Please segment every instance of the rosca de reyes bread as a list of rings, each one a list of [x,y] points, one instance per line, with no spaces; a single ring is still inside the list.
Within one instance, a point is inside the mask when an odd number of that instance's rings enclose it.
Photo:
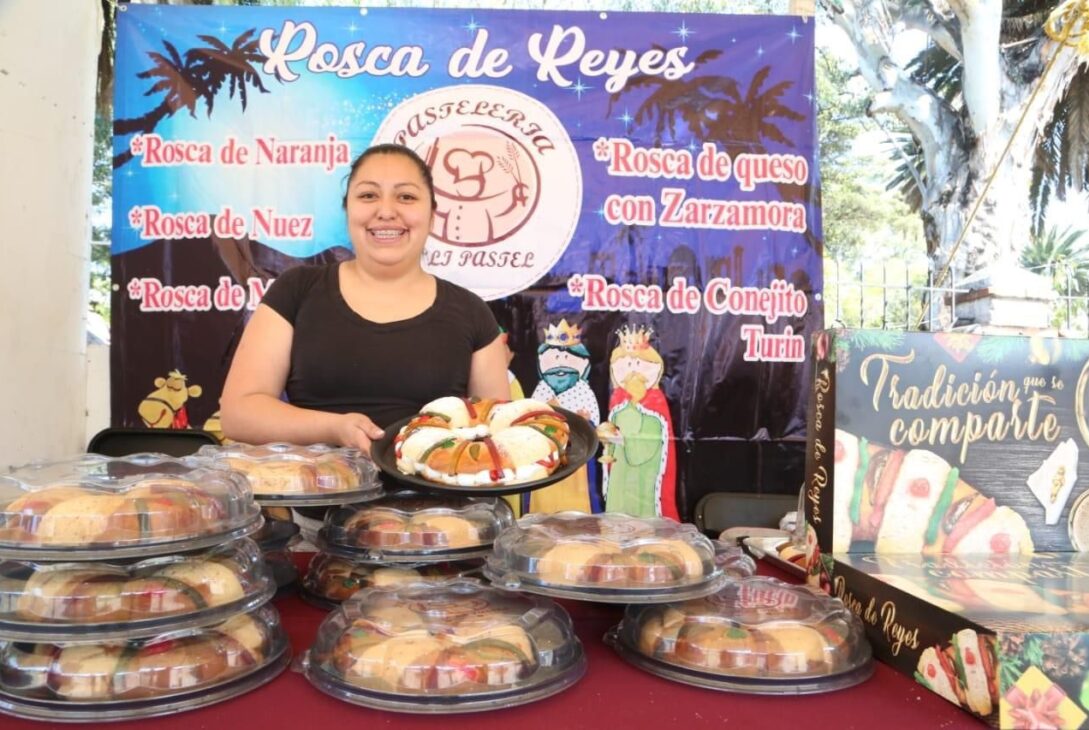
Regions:
[[[547,404],[530,399],[511,401],[443,397],[426,404],[418,415],[401,428],[394,440],[394,452],[397,467],[402,473],[420,476],[430,481],[463,487],[519,484],[546,478],[565,462],[570,430],[566,417]]]
[[[148,478],[120,491],[62,485],[43,488],[22,495],[0,506],[0,542],[19,545],[62,546],[84,547],[135,544],[193,537],[222,530],[233,516],[231,507],[222,497],[184,479]]]
[[[78,563],[54,563],[35,561],[9,561],[0,563],[0,622],[82,625],[152,621],[172,616],[186,616],[237,603],[248,597],[257,597],[272,590],[260,551],[252,542],[242,541],[189,555],[162,556],[130,564]]]
[[[563,512],[549,515],[530,515],[519,520],[515,528],[504,532],[497,541],[494,556],[488,560],[492,570],[499,575],[518,573],[533,583],[569,587],[642,589],[689,585],[700,582],[715,574],[714,549],[710,541],[690,526],[659,518],[638,518],[618,513],[591,514]]]
[[[618,633],[622,644],[659,663],[712,676],[781,679],[822,677],[851,671],[871,660],[861,623],[836,599],[800,586],[758,576],[742,577],[715,595],[676,603],[628,607]]]
[[[245,475],[256,497],[313,497],[353,491],[377,491],[381,488],[376,478],[377,471],[372,462],[361,454],[357,449],[316,444],[307,446],[276,442],[256,445],[236,443],[223,446],[204,446],[197,454],[197,458],[205,460],[215,466],[235,470]]]
[[[304,587],[312,596],[336,603],[344,601],[361,589],[373,587],[385,587],[429,580],[440,580],[479,572],[479,561],[444,562],[429,564],[408,564],[399,566],[359,563],[318,552],[311,561],[303,583]]]
[[[122,642],[60,644],[0,642],[0,690],[15,696],[37,699],[64,700],[81,703],[142,699],[173,695],[217,685],[255,670],[266,662],[270,650],[278,643],[264,613],[241,614],[214,627],[147,639]]]
[[[518,602],[500,598],[481,598],[479,594],[459,594],[438,590],[400,606],[373,604],[364,607],[338,635],[329,660],[341,678],[359,686],[396,692],[471,692],[513,685],[533,673],[539,662],[535,646],[526,629],[518,620]]]
[[[320,536],[325,544],[349,551],[376,550],[392,555],[430,554],[443,551],[458,552],[477,550],[491,544],[500,530],[512,522],[513,516],[508,505],[502,499],[453,496],[425,497],[406,492],[398,492],[375,501],[343,507],[328,514]]]
[[[917,665],[915,675],[917,681],[949,701],[984,717],[990,715],[998,704],[998,678],[996,669],[994,637],[980,635],[972,629],[964,629],[951,636],[948,644],[928,647],[921,652]]]
[[[905,450],[883,447],[837,428],[835,432],[835,471],[833,552],[845,552],[856,542],[873,543],[877,553],[932,554],[947,553],[968,554],[979,553],[1002,554],[1033,552],[1034,546],[1028,527],[1023,518],[1010,507],[1000,506],[960,478],[959,470],[931,451],[919,449]]]

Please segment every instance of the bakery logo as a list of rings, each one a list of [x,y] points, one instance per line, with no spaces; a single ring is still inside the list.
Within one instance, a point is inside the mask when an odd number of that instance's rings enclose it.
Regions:
[[[643,536],[647,534],[645,527],[641,524],[637,522],[603,521],[600,524],[600,536],[605,539],[618,542]]]
[[[796,607],[799,602],[799,597],[796,593],[776,588],[763,588],[754,586],[740,585],[736,601],[736,605],[741,608],[791,609]]]
[[[428,617],[433,620],[447,620],[463,618],[467,616],[483,613],[491,606],[486,598],[473,598],[465,596],[443,595],[437,595],[429,598],[407,601],[406,607],[419,615]]]
[[[424,252],[424,269],[468,288],[488,300],[523,291],[550,270],[568,246],[578,222],[582,197],[581,169],[574,146],[558,118],[542,103],[511,89],[482,85],[461,85],[442,88],[411,97],[392,110],[378,130],[374,143],[400,143],[416,151],[431,166],[437,205],[431,235]]]

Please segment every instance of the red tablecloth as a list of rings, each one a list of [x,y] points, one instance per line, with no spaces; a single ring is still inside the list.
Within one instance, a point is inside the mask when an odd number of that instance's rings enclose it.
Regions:
[[[695,688],[653,676],[625,663],[601,640],[604,633],[621,619],[622,607],[564,601],[587,653],[588,671],[576,685],[548,699],[504,710],[437,717],[372,710],[341,702],[313,688],[302,675],[289,669],[268,684],[248,694],[215,705],[170,716],[130,722],[127,726],[150,730],[197,730],[202,728],[324,730],[376,727],[446,729],[494,727],[515,730],[597,728],[787,728],[794,730],[817,728],[981,728],[984,724],[880,662],[872,678],[855,687],[824,694],[797,696],[754,696]],[[275,599],[296,656],[308,649],[326,613],[291,594]],[[72,726],[23,720],[0,714],[0,730]],[[779,575],[773,568],[761,568],[761,572]]]

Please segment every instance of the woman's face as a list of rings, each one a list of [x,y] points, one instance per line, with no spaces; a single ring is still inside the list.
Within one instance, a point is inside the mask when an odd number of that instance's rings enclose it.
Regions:
[[[348,185],[346,209],[349,236],[357,257],[365,261],[384,267],[403,265],[418,266],[431,226],[433,215],[427,185],[416,164],[401,154],[374,154],[365,160],[356,170]]]

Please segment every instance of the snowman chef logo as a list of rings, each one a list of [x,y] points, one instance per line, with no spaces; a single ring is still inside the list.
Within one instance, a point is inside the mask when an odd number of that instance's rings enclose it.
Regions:
[[[553,268],[573,238],[580,218],[582,199],[581,163],[569,134],[554,112],[544,103],[518,91],[500,86],[465,84],[438,88],[407,98],[390,111],[371,142],[401,144],[417,152],[431,169],[437,205],[432,230],[423,254],[424,270],[469,289],[489,301],[527,289]]]
[[[488,246],[502,241],[517,233],[533,215],[540,198],[540,175],[530,153],[524,146],[494,130],[482,134],[476,131],[466,130],[435,140],[425,154],[425,159],[432,171],[437,202],[436,218],[432,233],[439,240],[457,246],[467,247]]]

